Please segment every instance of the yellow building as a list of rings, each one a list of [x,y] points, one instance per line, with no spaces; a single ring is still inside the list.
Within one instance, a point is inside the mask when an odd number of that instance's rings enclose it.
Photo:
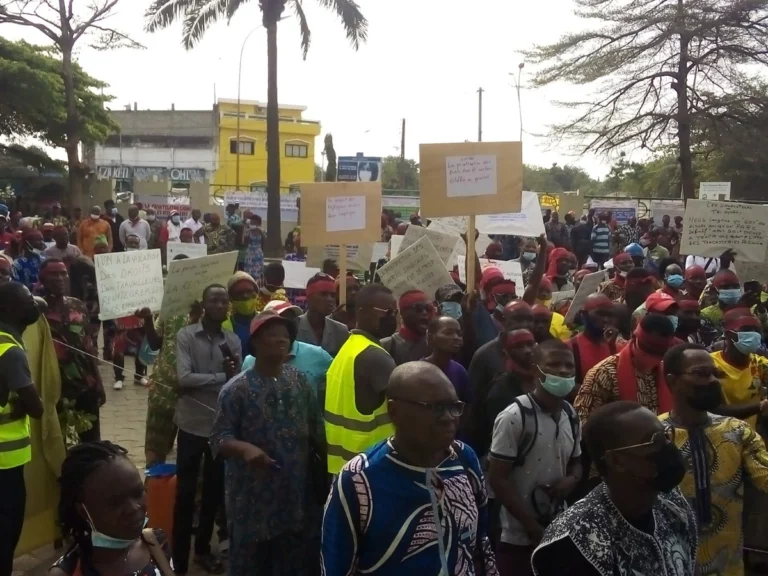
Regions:
[[[243,191],[266,189],[267,181],[267,153],[266,146],[267,134],[266,111],[267,104],[263,102],[240,100],[240,131],[239,146],[237,135],[238,100],[219,99],[215,110],[218,128],[218,143],[217,166],[213,181],[214,194],[218,196],[225,191],[239,189]],[[281,189],[285,192],[301,182],[314,182],[315,139],[321,132],[320,122],[303,119],[304,106],[281,105],[279,111]],[[238,151],[239,155],[239,182],[237,171]]]

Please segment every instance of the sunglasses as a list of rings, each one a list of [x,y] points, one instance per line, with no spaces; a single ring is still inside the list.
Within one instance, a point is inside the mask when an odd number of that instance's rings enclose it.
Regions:
[[[390,317],[399,315],[398,314],[398,310],[396,309],[384,309],[376,307],[373,307],[373,311],[374,310],[381,313],[386,317]]]
[[[449,402],[442,402],[428,403],[397,398],[393,398],[389,401],[401,402],[417,406],[430,411],[435,418],[440,418],[447,414],[449,416],[453,418],[458,418],[463,414],[465,403],[461,401]]]
[[[416,303],[407,308],[419,314],[424,312],[428,313],[432,313],[434,310],[434,306],[430,303],[424,302]]]
[[[722,379],[725,377],[725,373],[718,368],[698,367],[700,368],[695,368],[688,371],[681,372],[681,375],[690,375],[698,377],[704,379],[708,379],[713,376],[718,379]]]
[[[649,446],[655,446],[659,448],[663,447],[666,443],[674,441],[674,430],[671,428],[665,428],[664,430],[654,433],[650,441],[643,443],[627,446],[607,450],[606,452],[617,452]]]

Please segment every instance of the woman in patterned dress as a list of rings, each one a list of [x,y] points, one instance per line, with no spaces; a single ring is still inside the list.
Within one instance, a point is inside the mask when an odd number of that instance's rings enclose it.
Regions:
[[[256,214],[251,214],[249,221],[250,225],[245,227],[244,236],[245,253],[244,270],[247,273],[258,282],[263,274],[264,260],[263,248],[264,236],[262,229],[262,218]]]

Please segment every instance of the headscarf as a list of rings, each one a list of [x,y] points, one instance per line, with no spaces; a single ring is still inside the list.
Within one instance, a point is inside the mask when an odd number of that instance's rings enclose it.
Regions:
[[[571,257],[571,253],[564,248],[555,248],[549,256],[546,277],[551,280],[557,276],[557,268],[558,260],[566,259]]]
[[[240,283],[244,282],[250,285],[257,291],[259,290],[257,283],[250,274],[243,271],[236,271],[230,279],[227,284],[227,290],[230,294],[235,286]]]
[[[725,312],[723,319],[723,327],[725,330],[738,331],[743,328],[750,327],[761,329],[761,325],[759,320],[747,307],[738,307]]]

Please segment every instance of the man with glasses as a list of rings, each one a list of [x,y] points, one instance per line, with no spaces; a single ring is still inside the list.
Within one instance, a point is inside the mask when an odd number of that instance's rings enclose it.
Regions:
[[[411,290],[406,292],[399,298],[398,305],[402,323],[397,333],[388,338],[382,340],[381,345],[392,357],[398,365],[424,358],[429,352],[427,344],[427,331],[435,310],[433,304],[424,292],[417,290]]]
[[[489,459],[489,482],[497,500],[501,505],[501,541],[496,548],[500,576],[524,576],[531,573],[530,558],[536,545],[540,542],[546,527],[565,506],[565,500],[577,485],[581,477],[580,449],[581,429],[575,410],[565,399],[575,386],[575,367],[573,353],[566,344],[558,340],[549,340],[538,345],[534,354],[535,386],[532,392],[516,397],[498,416],[495,421]]]
[[[362,288],[357,296],[357,325],[339,351],[327,372],[325,408],[326,433],[328,445],[328,473],[337,474],[346,462],[376,443],[389,437],[393,431],[384,399],[390,376],[397,365],[380,344],[381,339],[391,336],[397,327],[397,309],[395,299],[390,289],[380,284],[370,284]]]
[[[657,575],[694,576],[696,567],[697,531],[694,513],[677,487],[685,475],[684,458],[669,436],[662,423],[653,412],[635,402],[617,401],[597,409],[584,426],[585,442],[604,482],[555,519],[546,530],[541,543],[532,555],[532,566],[537,576],[616,576]]]
[[[323,528],[322,571],[329,576],[342,576],[351,572],[378,575],[433,574],[474,576],[478,567],[486,576],[496,576],[497,572],[487,535],[487,501],[482,470],[476,455],[467,445],[454,440],[464,405],[457,397],[454,387],[439,367],[420,361],[403,364],[394,370],[389,381],[386,408],[394,426],[394,434],[347,463],[333,483],[331,495],[326,506]]]
[[[330,317],[336,307],[336,287],[334,277],[321,272],[310,278],[307,284],[307,312],[299,317],[297,341],[321,347],[333,357],[337,355],[349,336],[349,330],[347,326],[335,320]]]
[[[745,487],[744,472],[748,475],[751,485],[763,492],[768,492],[768,453],[762,440],[746,422],[735,418],[713,414],[722,405],[721,372],[705,348],[695,344],[682,344],[671,349],[664,357],[665,376],[673,397],[673,411],[660,417],[667,429],[672,431],[675,445],[690,458],[686,459],[686,474],[680,488],[695,512],[699,530],[697,568],[699,576],[720,575],[734,576],[744,574],[742,521],[744,509]]]

